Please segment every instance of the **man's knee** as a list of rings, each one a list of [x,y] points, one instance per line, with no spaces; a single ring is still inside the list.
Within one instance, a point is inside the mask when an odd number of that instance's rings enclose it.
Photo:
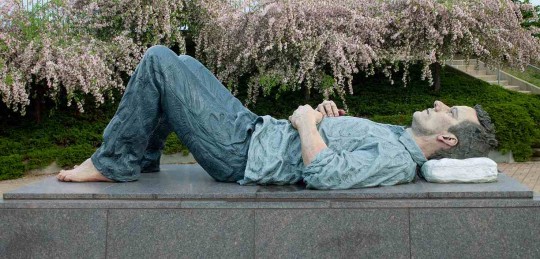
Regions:
[[[193,57],[188,55],[179,55],[178,57],[180,61],[182,61],[185,65],[197,68],[204,67],[204,65],[199,61]]]
[[[162,45],[156,45],[147,49],[147,50],[145,53],[145,57],[149,57],[168,58],[172,57],[176,58],[177,56],[174,52],[167,47]]]

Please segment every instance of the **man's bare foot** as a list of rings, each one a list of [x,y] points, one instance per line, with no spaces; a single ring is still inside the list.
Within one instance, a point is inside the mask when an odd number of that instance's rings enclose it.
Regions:
[[[89,158],[80,165],[71,170],[61,170],[57,177],[58,180],[68,182],[97,182],[102,181],[113,182],[113,180],[107,178],[100,173],[94,166],[90,158]]]

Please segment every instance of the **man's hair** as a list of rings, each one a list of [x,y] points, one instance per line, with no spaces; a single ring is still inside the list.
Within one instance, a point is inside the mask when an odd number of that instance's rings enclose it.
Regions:
[[[450,149],[446,150],[440,150],[430,157],[432,159],[448,158],[461,159],[476,157],[485,157],[488,155],[489,151],[497,147],[498,143],[495,137],[495,128],[488,113],[482,109],[481,105],[476,104],[474,108],[476,111],[478,119],[481,125],[468,121],[462,122],[449,128],[448,131],[456,136],[458,140],[458,144]]]

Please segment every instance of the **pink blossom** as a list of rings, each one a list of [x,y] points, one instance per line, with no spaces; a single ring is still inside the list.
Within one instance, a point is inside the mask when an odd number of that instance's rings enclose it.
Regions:
[[[178,45],[182,49],[185,41],[179,30],[182,20],[181,12],[183,5],[182,0],[170,1],[161,1],[124,0],[113,3],[105,0],[48,1],[43,8],[33,10],[34,14],[24,11],[20,6],[20,1],[6,0],[0,6],[0,17],[14,22],[0,24],[0,45],[5,44],[8,48],[0,48],[0,95],[4,103],[14,111],[24,114],[26,108],[29,104],[33,87],[42,83],[46,88],[46,96],[54,100],[58,98],[61,88],[66,89],[68,105],[75,103],[80,112],[84,111],[84,100],[79,96],[92,95],[97,106],[104,103],[106,97],[111,98],[111,89],[123,90],[126,83],[120,78],[132,74],[147,47],[155,44]],[[41,20],[41,27],[32,34],[21,33],[29,30],[29,15],[40,17],[51,17]]]
[[[204,23],[197,40],[198,55],[204,58],[205,63],[235,92],[240,77],[246,74],[254,74],[248,87],[248,103],[255,103],[261,87],[267,93],[269,86],[260,84],[261,78],[271,76],[285,85],[285,89],[296,90],[301,85],[321,91],[328,97],[329,92],[336,92],[343,100],[346,93],[353,94],[351,83],[354,74],[362,70],[369,75],[380,69],[393,82],[392,75],[399,70],[405,71],[402,79],[406,84],[409,64],[419,62],[423,64],[422,77],[431,84],[433,82],[430,65],[437,62],[442,64],[459,54],[466,58],[477,57],[493,66],[503,63],[519,67],[532,61],[540,60],[540,41],[532,36],[532,32],[521,27],[522,18],[519,8],[523,8],[509,0],[480,0],[462,1],[406,0],[388,1],[353,0],[318,1],[314,0],[272,0],[246,1],[257,5],[249,11],[228,5],[227,1],[217,1],[205,0],[202,5],[207,12],[203,19]],[[328,66],[335,83],[332,89],[323,89],[322,80]]]

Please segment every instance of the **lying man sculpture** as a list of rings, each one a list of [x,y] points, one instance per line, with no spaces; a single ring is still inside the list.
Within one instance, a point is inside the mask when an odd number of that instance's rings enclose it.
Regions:
[[[308,188],[325,189],[342,189],[393,185],[413,181],[417,168],[428,159],[446,157],[457,158],[482,157],[497,144],[489,117],[478,105],[473,108],[465,106],[449,107],[439,101],[435,101],[434,107],[413,113],[412,127],[408,128],[377,123],[364,119],[339,115],[335,102],[325,101],[315,110],[308,105],[300,106],[288,120],[278,120],[268,116],[258,116],[250,111],[223,86],[211,72],[195,59],[185,55],[177,56],[174,52],[163,46],[154,46],[148,50],[132,76],[116,113],[104,131],[103,143],[93,155],[79,166],[71,170],[62,170],[57,176],[58,180],[67,182],[102,181],[124,182],[138,180],[140,173],[159,171],[160,158],[166,137],[174,131],[204,169],[217,181],[236,182],[243,184],[293,184],[303,180]]]

